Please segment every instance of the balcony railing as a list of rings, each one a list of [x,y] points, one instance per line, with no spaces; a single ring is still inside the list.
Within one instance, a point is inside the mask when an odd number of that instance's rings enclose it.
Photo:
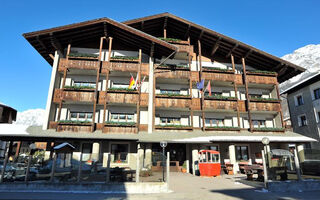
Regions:
[[[267,84],[276,85],[278,83],[277,78],[276,76],[269,76],[263,75],[265,76],[257,75],[249,75],[249,74],[245,77],[247,77],[247,83],[252,84]]]
[[[190,71],[174,71],[167,69],[169,70],[158,70],[158,68],[155,72],[155,74],[156,78],[160,78],[177,79],[189,79],[190,77]]]
[[[138,95],[137,91],[129,93],[113,91],[109,91],[106,93],[105,91],[101,91],[100,93],[99,91],[99,104],[103,104],[106,100],[108,103],[112,103],[135,104],[138,102]]]
[[[173,125],[155,125],[155,128],[159,130],[191,130],[193,129],[192,126],[186,125],[175,125],[171,124]]]
[[[110,122],[106,122],[103,128],[102,132],[105,133],[137,133],[137,128],[136,123],[130,123],[122,122],[124,123]]]
[[[281,107],[280,103],[273,103],[257,102],[250,102],[249,107],[250,105],[250,110],[253,111],[271,111],[280,112],[281,108]]]
[[[59,63],[59,71],[63,71],[67,66],[70,69],[75,69],[92,70],[97,70],[99,67],[100,63],[99,61],[83,60],[67,60],[64,58],[60,58]]]
[[[221,72],[203,72],[202,74],[202,78],[206,80],[211,80],[223,82],[234,82],[239,85],[243,84],[242,77],[242,75],[240,74],[225,73]]]
[[[157,94],[156,97],[155,101],[155,105],[156,107],[171,108],[173,107],[178,108],[189,108],[191,105],[191,98],[188,94],[188,96],[184,95],[180,96],[172,95],[172,96],[160,94]]]
[[[93,102],[95,98],[95,96],[94,89],[86,89],[76,90],[70,89],[72,90],[66,89],[55,89],[54,93],[54,97],[53,102],[57,103],[61,101],[59,100],[78,102]]]
[[[206,100],[205,98],[204,103],[204,108],[208,110],[236,110],[237,108],[237,101],[229,101],[213,100]]]
[[[59,121],[57,124],[57,131],[60,132],[91,132],[92,130],[92,122],[68,121],[64,120],[66,121]]]
[[[130,72],[138,72],[139,66],[141,64],[137,63],[119,62],[111,62],[103,61],[102,64],[102,72],[105,72],[106,70],[113,71]],[[149,64],[145,63],[142,63],[141,66],[141,71],[142,75],[148,75],[148,72]]]

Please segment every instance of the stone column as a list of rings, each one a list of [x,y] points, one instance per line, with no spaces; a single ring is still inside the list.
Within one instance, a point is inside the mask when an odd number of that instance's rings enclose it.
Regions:
[[[98,143],[93,143],[92,148],[92,160],[96,162],[99,160],[100,146],[100,144]]]
[[[299,144],[301,145],[297,145],[297,150],[300,161],[300,163],[305,161],[304,146],[303,144]]]
[[[136,182],[139,182],[140,174],[140,161],[141,149],[142,151],[140,144],[137,144],[137,148],[136,159],[136,179],[135,177]]]
[[[233,144],[229,145],[229,155],[230,163],[233,164],[233,173],[236,174],[237,174],[238,170],[239,172],[239,167],[237,162],[236,159],[236,153],[235,146],[236,145]]]
[[[145,167],[149,169],[151,169],[152,163],[152,145],[153,144],[150,143],[146,144],[145,155],[145,160],[143,168],[144,167]]]
[[[199,151],[196,144],[193,144],[192,147],[192,174],[195,175],[197,174],[199,169],[198,166],[198,153]]]

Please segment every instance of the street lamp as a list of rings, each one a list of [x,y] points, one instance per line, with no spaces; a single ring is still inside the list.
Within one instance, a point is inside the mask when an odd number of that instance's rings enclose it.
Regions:
[[[161,141],[160,144],[161,148],[162,146],[163,152],[163,163],[162,161],[163,165],[162,167],[163,171],[162,169],[163,173],[163,183],[164,181],[165,177],[164,179],[164,174],[165,160],[165,149],[167,145],[167,142],[165,141]]]
[[[267,165],[268,159],[267,146],[269,145],[270,141],[268,137],[263,137],[262,140],[262,144],[264,144],[264,150],[262,150],[262,158],[263,162],[264,174],[264,183],[266,188],[267,188],[268,176],[268,172]]]

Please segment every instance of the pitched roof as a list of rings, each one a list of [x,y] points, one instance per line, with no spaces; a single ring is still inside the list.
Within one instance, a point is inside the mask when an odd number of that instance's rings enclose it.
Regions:
[[[250,65],[261,67],[262,70],[269,70],[278,72],[279,76],[278,79],[280,83],[306,70],[299,66],[267,53],[261,50],[219,33],[174,15],[168,12],[154,15],[130,20],[123,22],[124,23],[152,35],[162,37],[163,33],[163,28],[166,27],[167,31],[167,37],[187,38],[189,34],[192,43],[196,45],[197,40],[200,40],[202,44],[202,54],[210,58],[213,57],[213,54],[222,56],[223,57],[228,57],[231,53],[235,56],[235,60],[239,61],[242,57],[246,57],[246,63]]]
[[[152,43],[155,43],[155,54],[169,55],[178,48],[153,36],[116,21],[108,18],[98,18],[100,19],[91,20],[73,24],[27,33],[22,34],[34,48],[52,65],[53,61],[48,54],[54,54],[55,49],[62,51],[70,43],[74,46],[79,44],[84,45],[82,44],[92,45],[93,43],[97,46],[99,45],[100,39],[103,36],[107,37],[111,36],[123,44],[141,48],[144,53],[149,54],[150,52]]]

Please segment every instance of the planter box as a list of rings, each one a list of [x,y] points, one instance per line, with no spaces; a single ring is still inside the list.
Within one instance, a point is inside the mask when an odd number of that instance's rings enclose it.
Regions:
[[[183,127],[183,126],[181,127],[167,126],[156,125],[155,128],[161,130],[191,130],[194,129],[190,126],[187,126]]]
[[[57,132],[92,132],[92,123],[86,123],[80,124],[70,123],[58,122],[57,128]]]
[[[247,71],[246,74],[250,75],[265,76],[273,76],[277,77],[278,74],[276,73],[271,73],[257,72],[251,71],[253,72]]]
[[[134,124],[134,126],[127,125],[129,126],[120,125],[122,126],[118,125],[105,124],[105,126],[102,131],[104,133],[125,133],[123,134],[130,133],[137,133],[137,128]]]

